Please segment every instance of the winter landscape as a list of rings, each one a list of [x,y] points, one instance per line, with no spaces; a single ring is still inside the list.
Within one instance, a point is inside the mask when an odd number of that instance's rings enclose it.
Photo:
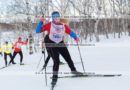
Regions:
[[[129,90],[130,76],[130,57],[129,53],[130,49],[130,21],[129,16],[130,6],[130,0],[11,0],[3,1],[5,0],[0,0],[0,54],[0,90],[62,90]],[[49,22],[54,22],[56,18],[60,18],[65,18],[65,22],[72,31],[66,31],[67,35],[65,33],[64,39],[71,57],[78,72],[80,72],[88,74],[113,75],[120,74],[120,76],[104,77],[93,77],[95,76],[87,77],[72,77],[66,78],[63,76],[72,76],[71,71],[64,58],[60,54],[59,58],[64,64],[59,66],[59,72],[58,76],[63,78],[59,78],[53,88],[52,87],[53,78],[52,78],[54,69],[53,64],[57,62],[53,58],[52,53],[50,59],[47,65],[46,69],[42,70],[45,60],[49,54],[46,47],[44,38],[48,34],[50,35],[51,31],[41,33],[41,26],[39,34],[37,31],[38,30],[41,22],[43,26],[44,25]],[[9,63],[11,59],[8,55],[7,58],[8,65],[5,68],[5,53],[14,55],[14,52],[19,53],[14,59],[14,62]],[[18,55],[21,54],[16,50],[17,46],[14,45],[18,42],[23,42],[19,50],[21,50],[23,54],[23,58],[20,62],[22,56]],[[12,45],[10,50],[2,49],[2,48],[7,42]],[[58,17],[53,17],[52,12],[57,11],[61,15]],[[49,35],[49,40],[51,37]],[[47,29],[49,28],[43,27]]]

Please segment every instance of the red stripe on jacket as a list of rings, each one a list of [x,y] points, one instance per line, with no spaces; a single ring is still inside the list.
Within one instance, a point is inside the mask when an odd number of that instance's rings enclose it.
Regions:
[[[48,32],[50,35],[51,23],[53,22],[50,22],[46,24],[41,27],[41,29],[40,33],[45,31],[49,31]],[[65,23],[64,28],[65,26],[65,32],[70,35],[71,31],[71,30]],[[61,25],[63,25],[62,23]]]

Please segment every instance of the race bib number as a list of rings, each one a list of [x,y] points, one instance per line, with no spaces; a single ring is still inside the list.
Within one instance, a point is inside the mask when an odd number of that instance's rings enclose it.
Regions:
[[[64,25],[56,25],[52,23],[51,26],[49,37],[51,40],[57,43],[61,42],[63,39],[63,38],[65,31]]]
[[[16,49],[17,48],[21,49],[22,44],[21,43],[17,43]]]
[[[6,51],[9,51],[9,48],[10,47],[6,46]]]

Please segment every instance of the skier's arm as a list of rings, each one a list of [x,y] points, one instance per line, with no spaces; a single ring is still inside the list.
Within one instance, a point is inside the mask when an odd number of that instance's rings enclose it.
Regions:
[[[50,30],[51,24],[51,22],[47,23],[48,24],[43,25],[44,20],[39,19],[41,20],[40,21],[36,29],[36,34],[43,32],[47,30]]]
[[[77,37],[77,36],[67,25],[63,25],[65,26],[65,32],[71,36],[72,38],[76,39]]]
[[[41,29],[40,33],[45,32],[43,31],[48,31],[49,32],[51,26],[51,22],[50,22],[46,24],[41,27]]]
[[[13,45],[12,49],[16,47],[17,46],[17,42]]]
[[[0,53],[2,53],[2,52],[5,47],[3,45],[0,50]]]
[[[27,38],[26,42],[20,42],[24,45],[27,45],[28,44],[28,40]]]
[[[41,32],[41,28],[43,24],[43,23],[44,22],[40,21],[36,29],[36,34],[40,33]]]
[[[9,47],[10,51],[12,49],[12,45],[10,43]]]
[[[65,27],[65,32],[69,34],[71,37],[75,39],[78,44],[79,40],[79,39],[75,33],[66,25],[64,25]]]

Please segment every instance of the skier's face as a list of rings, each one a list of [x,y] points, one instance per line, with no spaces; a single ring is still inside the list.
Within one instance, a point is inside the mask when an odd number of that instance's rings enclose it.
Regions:
[[[19,39],[18,42],[21,42],[23,40]]]
[[[60,17],[54,19],[56,23],[59,23],[60,21]]]

